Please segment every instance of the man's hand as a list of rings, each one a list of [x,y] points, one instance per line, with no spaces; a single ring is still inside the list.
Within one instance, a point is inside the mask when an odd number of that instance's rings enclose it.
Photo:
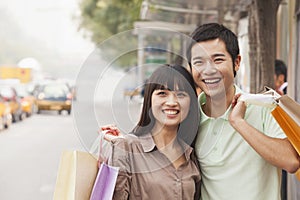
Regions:
[[[236,95],[235,95],[232,101],[232,110],[229,116],[229,120],[230,124],[234,127],[238,125],[240,123],[238,122],[244,121],[245,111],[246,113],[246,107],[247,109],[245,102],[239,101],[238,100],[241,95],[242,94],[238,94]]]

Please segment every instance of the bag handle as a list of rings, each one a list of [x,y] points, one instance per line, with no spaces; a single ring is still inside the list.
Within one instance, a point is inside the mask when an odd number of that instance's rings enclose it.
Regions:
[[[98,161],[98,165],[99,169],[102,163],[103,163],[107,164],[108,160],[107,156],[106,158],[104,151],[103,153],[103,145],[105,133],[103,131],[99,133],[100,138],[99,145],[99,150]]]
[[[278,101],[281,96],[281,95],[276,92],[276,91],[269,87],[265,86],[264,88],[264,92],[256,94],[244,93],[241,96],[238,100],[239,101],[243,101],[247,104],[252,104],[260,106],[272,108],[272,109],[276,107],[278,103]]]

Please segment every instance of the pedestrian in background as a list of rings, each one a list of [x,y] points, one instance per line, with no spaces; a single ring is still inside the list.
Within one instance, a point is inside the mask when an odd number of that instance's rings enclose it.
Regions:
[[[281,195],[281,199],[284,200],[288,200],[286,199],[293,200],[299,200],[300,198],[300,182],[294,174],[289,174],[284,170],[282,170],[282,174]],[[288,87],[287,78],[287,65],[282,60],[276,59],[275,62],[275,73],[274,75],[275,89],[278,93],[282,95],[287,94],[287,85]]]
[[[275,69],[274,79],[275,91],[281,95],[283,95],[287,93],[287,85],[288,87],[287,79],[287,69],[286,64],[281,60],[277,59],[275,60],[274,71]],[[281,200],[287,200],[287,172],[284,170],[282,170],[281,192]]]
[[[281,60],[277,59],[275,61],[275,70],[274,79],[275,87],[275,91],[282,95],[285,94],[287,94],[287,85],[288,87],[287,78],[287,67],[285,63]]]

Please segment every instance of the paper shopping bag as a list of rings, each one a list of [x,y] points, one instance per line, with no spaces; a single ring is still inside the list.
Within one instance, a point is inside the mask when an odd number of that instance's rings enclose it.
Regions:
[[[300,156],[300,105],[293,100],[289,97],[285,95],[278,99],[278,104],[274,110],[273,109],[272,114],[275,119],[285,133],[291,143],[294,147],[295,149],[298,153]]]
[[[119,169],[117,167],[113,167],[108,165],[104,163],[103,162],[100,166],[97,176],[96,181],[95,181],[92,193],[90,200],[111,200],[113,196],[114,189],[115,187]]]
[[[96,179],[98,169],[97,164],[97,159],[91,154],[87,152],[75,151],[64,151],[62,154],[58,171],[57,177],[54,194],[54,200],[88,200],[90,197],[95,179]]]

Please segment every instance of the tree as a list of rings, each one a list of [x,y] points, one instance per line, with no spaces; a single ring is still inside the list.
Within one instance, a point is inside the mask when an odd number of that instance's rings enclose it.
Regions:
[[[80,27],[86,29],[92,33],[92,41],[96,43],[101,42],[111,36],[120,32],[128,30],[133,28],[133,22],[139,19],[140,5],[141,7],[142,0],[82,0],[80,4],[81,14],[82,18]]]
[[[80,28],[83,28],[91,33],[91,39],[96,45],[102,42],[112,36],[118,33],[132,29],[133,29],[133,23],[139,19],[139,14],[142,0],[82,0],[80,4],[81,14],[81,19]],[[124,66],[132,65],[136,63],[136,56],[135,52],[129,52],[129,53],[119,58],[117,62],[119,65]],[[115,53],[117,56],[118,47],[122,46],[123,47],[130,43],[136,43],[136,39],[127,37],[123,40],[122,44],[116,43],[114,45],[112,40],[112,47],[113,48],[103,53],[110,54],[109,57]]]
[[[250,51],[249,55],[250,57],[251,75],[250,92],[256,93],[262,91],[264,86],[273,86],[274,84],[273,76],[274,72],[274,67],[276,52],[276,16],[279,5],[282,0],[252,0],[252,1],[249,7],[249,43]]]

